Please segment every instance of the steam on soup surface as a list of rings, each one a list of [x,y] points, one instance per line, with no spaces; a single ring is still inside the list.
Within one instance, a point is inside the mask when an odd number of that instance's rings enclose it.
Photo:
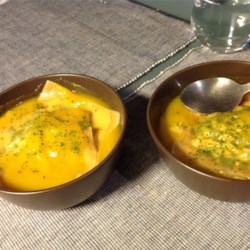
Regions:
[[[47,81],[41,93],[37,96],[20,103],[3,114],[0,118],[0,181],[1,185],[13,190],[26,191],[38,190],[53,187],[70,181],[86,173],[92,169],[107,156],[115,145],[119,137],[121,129],[120,120],[120,114],[116,111],[112,110],[107,104],[100,99],[90,94],[83,91],[76,93],[52,81]]]
[[[185,107],[178,95],[166,108],[160,119],[160,133],[163,143],[171,150],[172,154],[187,164],[218,176],[236,179],[250,179],[250,108],[249,95],[238,107],[231,111],[221,113],[219,112],[207,115],[200,113],[194,112]]]

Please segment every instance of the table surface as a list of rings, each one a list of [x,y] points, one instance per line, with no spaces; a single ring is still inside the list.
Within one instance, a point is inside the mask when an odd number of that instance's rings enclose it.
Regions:
[[[130,1],[142,4],[143,5],[149,7],[169,16],[172,16],[188,22],[190,21],[190,18],[192,11],[194,0],[130,0]]]
[[[35,76],[53,73],[81,73],[101,79],[117,89],[126,105],[128,113],[128,128],[121,157],[116,170],[109,180],[99,191],[86,201],[72,208],[56,211],[35,211],[18,207],[2,199],[0,201],[0,249],[213,249],[250,249],[250,220],[249,203],[232,203],[213,200],[192,191],[187,188],[175,178],[159,155],[150,136],[147,128],[145,114],[148,101],[153,92],[162,81],[174,73],[188,66],[208,61],[233,59],[249,61],[249,50],[237,54],[225,55],[215,54],[203,47],[195,37],[188,23],[160,13],[144,6],[125,0],[38,0],[10,0],[0,2],[0,73],[1,77],[0,90],[6,89],[18,82]]]

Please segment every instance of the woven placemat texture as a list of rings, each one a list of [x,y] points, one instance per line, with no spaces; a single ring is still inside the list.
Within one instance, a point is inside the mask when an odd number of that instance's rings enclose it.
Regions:
[[[58,0],[12,0],[0,6],[0,13],[0,64],[1,86],[4,87],[14,83],[34,76],[52,73],[81,73],[96,77],[115,86],[123,84],[143,71],[153,63],[172,52],[188,41],[194,36],[188,24],[163,15],[157,12],[125,0],[109,0],[105,1],[93,0]]]
[[[164,79],[180,69],[204,61],[226,59],[248,60],[250,55],[249,51],[228,56],[214,54],[204,47],[194,51],[176,65],[142,88],[126,102],[128,113],[128,130],[118,168],[103,188],[88,200],[75,207],[59,211],[34,211],[18,207],[0,199],[0,250],[18,249],[134,249],[138,250],[155,249],[250,249],[250,215],[247,203],[228,203],[213,200],[191,191],[176,179],[160,157],[148,132],[145,115],[148,101],[154,90]],[[1,77],[0,88],[3,89],[21,80],[38,75],[59,72],[85,73],[106,81],[115,87],[120,86],[142,72],[156,61],[174,51],[191,39],[193,35],[188,24],[160,14],[154,11],[124,0],[109,0],[105,1],[83,0],[60,1],[50,0],[11,0],[0,7],[0,73]]]

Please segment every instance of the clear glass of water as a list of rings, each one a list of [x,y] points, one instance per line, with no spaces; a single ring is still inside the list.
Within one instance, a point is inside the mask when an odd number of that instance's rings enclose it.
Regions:
[[[248,48],[250,41],[250,0],[195,0],[192,14],[191,19],[191,23],[192,27],[198,38],[203,44],[207,46],[213,51],[219,53],[231,53],[243,50]]]

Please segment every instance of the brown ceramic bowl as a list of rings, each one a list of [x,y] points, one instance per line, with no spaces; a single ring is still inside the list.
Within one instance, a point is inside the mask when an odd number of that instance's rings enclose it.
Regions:
[[[4,105],[16,99],[31,96],[42,88],[46,80],[50,80],[63,83],[63,82],[68,81],[76,83],[84,87],[92,93],[100,97],[121,114],[121,120],[122,130],[121,135],[115,147],[105,159],[92,170],[86,174],[72,181],[62,185],[48,189],[37,191],[25,192],[11,191],[4,188],[0,188],[0,197],[20,206],[31,209],[46,210],[60,209],[73,206],[85,200],[95,193],[107,180],[114,170],[116,165],[116,161],[119,155],[122,141],[126,125],[126,119],[127,119],[125,107],[117,93],[109,86],[105,83],[93,78],[84,75],[68,74],[55,74],[42,76],[21,82],[0,93],[0,105]]]
[[[147,110],[147,121],[149,130],[154,141],[162,157],[165,161],[167,165],[178,179],[191,189],[212,198],[227,201],[250,201],[250,180],[238,180],[219,177],[201,171],[193,168],[183,163],[172,154],[169,149],[164,146],[158,133],[159,119],[164,109],[173,98],[180,93],[183,88],[192,82],[201,79],[212,77],[227,77],[235,80],[240,83],[250,82],[250,62],[234,61],[219,61],[215,62],[210,62],[197,65],[187,68],[176,73],[164,81],[155,91],[149,102]]]

